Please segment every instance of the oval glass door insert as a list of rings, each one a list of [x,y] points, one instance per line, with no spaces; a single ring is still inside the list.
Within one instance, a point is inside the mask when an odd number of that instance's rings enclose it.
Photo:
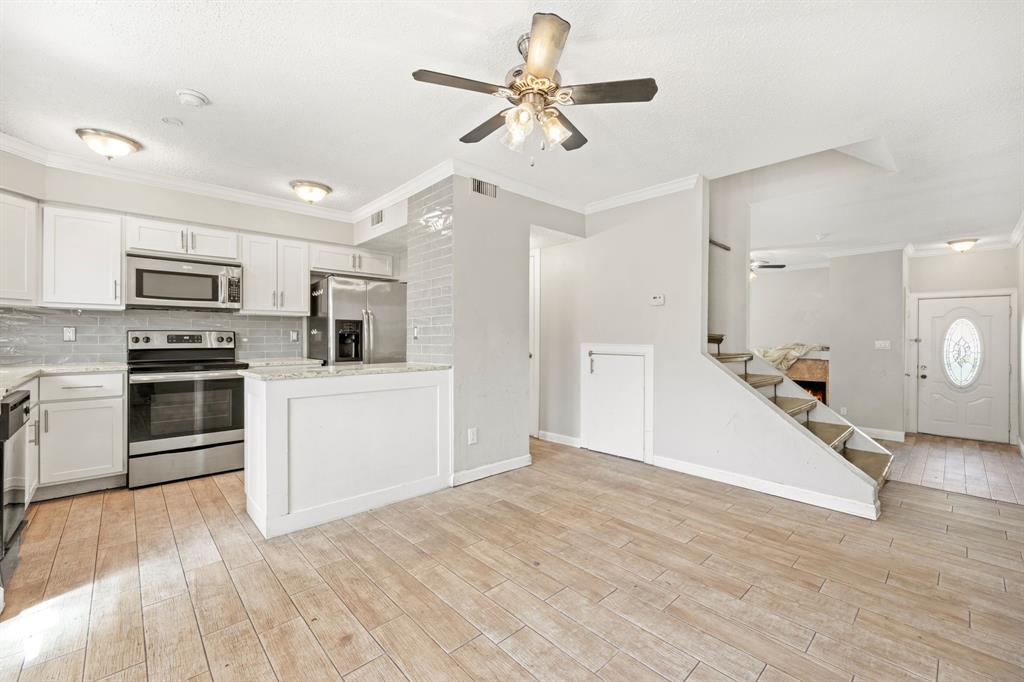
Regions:
[[[951,324],[946,333],[943,345],[943,363],[945,372],[948,379],[954,386],[961,388],[969,386],[977,377],[980,370],[982,358],[982,347],[979,332],[974,323],[965,318],[958,318]]]

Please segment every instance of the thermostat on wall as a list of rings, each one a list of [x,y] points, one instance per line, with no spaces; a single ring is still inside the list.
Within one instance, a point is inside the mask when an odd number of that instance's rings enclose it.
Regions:
[[[656,294],[651,296],[650,305],[653,306],[663,306],[665,303],[665,296],[662,294]]]

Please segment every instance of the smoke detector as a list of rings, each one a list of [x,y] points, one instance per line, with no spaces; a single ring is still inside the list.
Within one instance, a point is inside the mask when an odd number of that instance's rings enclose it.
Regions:
[[[198,91],[190,89],[178,89],[176,93],[181,104],[198,108],[208,105],[210,101],[206,95]]]

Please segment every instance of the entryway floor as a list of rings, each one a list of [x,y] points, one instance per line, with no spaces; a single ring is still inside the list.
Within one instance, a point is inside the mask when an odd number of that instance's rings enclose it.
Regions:
[[[1014,445],[978,441],[923,434],[908,434],[905,442],[880,441],[894,456],[888,479],[958,493],[995,500],[1024,504],[1024,459]]]
[[[534,465],[266,541],[247,520],[242,475],[229,474],[135,491],[119,490],[35,504],[0,628],[0,680],[241,681],[495,680],[692,681],[1009,680],[1024,680],[1024,626],[1024,507],[891,481],[881,492],[882,517],[871,521],[635,462],[532,440]]]

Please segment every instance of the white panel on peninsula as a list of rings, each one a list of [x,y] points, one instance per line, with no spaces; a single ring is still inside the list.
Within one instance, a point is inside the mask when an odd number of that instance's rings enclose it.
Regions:
[[[452,374],[448,366],[408,363],[324,367],[259,368],[239,372],[245,379],[246,436],[245,445],[245,481],[247,512],[261,532],[268,538],[305,528],[450,486],[452,482]]]

